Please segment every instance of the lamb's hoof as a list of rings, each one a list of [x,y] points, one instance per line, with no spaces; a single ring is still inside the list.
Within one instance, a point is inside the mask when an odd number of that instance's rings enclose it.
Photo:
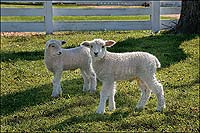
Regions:
[[[51,95],[52,98],[59,98],[61,96],[59,95]]]
[[[109,111],[114,111],[116,109],[115,105],[113,106],[109,106]]]
[[[160,107],[162,108],[158,108],[157,107],[156,112],[161,112],[161,114],[164,110],[164,107]]]
[[[88,92],[93,93],[97,92],[95,91],[97,90],[91,90]]]
[[[115,110],[117,108],[109,108],[109,112],[110,110],[111,112]]]
[[[62,93],[58,94],[54,94],[50,95],[54,98],[57,98],[62,97]]]
[[[89,91],[89,86],[87,85],[83,85],[83,90],[82,88],[83,92],[85,92]]]
[[[103,110],[99,110],[99,109],[95,112],[98,114],[104,114],[106,112]]]
[[[88,91],[84,89],[81,91],[86,92]]]
[[[85,87],[83,87],[83,92],[87,91],[87,88]]]
[[[84,92],[86,92],[87,90],[84,86],[82,90]]]
[[[156,108],[156,112],[163,113],[163,110],[157,110]]]

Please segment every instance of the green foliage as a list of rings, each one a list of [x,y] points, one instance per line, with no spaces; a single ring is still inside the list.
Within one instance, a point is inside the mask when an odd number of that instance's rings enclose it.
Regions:
[[[199,35],[175,35],[162,33],[157,35],[151,35],[146,31],[107,31],[105,32],[64,32],[46,36],[42,34],[18,36],[1,36],[1,49],[0,53],[1,57],[1,131],[16,132],[55,131],[76,132],[80,131],[89,132],[117,131],[132,132],[142,132],[146,131],[151,132],[155,131],[160,132],[199,132]],[[68,48],[78,46],[82,41],[96,38],[111,39],[117,41],[117,44],[107,50],[115,52],[140,51],[145,51],[153,54],[158,57],[163,67],[157,71],[157,77],[164,86],[166,102],[166,109],[161,113],[155,111],[157,102],[156,98],[153,94],[142,112],[133,111],[140,96],[140,92],[135,82],[125,81],[118,82],[118,87],[116,95],[116,111],[110,112],[106,107],[107,112],[103,115],[95,114],[99,100],[99,95],[102,85],[98,83],[97,93],[92,94],[82,92],[82,86],[83,82],[79,70],[64,72],[61,83],[63,90],[63,97],[56,99],[51,98],[52,84],[52,75],[45,67],[43,60],[45,42],[49,39],[60,39],[68,41],[63,47]]]

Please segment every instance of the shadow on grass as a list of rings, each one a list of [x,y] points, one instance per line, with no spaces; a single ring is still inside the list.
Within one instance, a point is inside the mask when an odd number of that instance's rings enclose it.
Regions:
[[[161,63],[162,68],[163,67],[167,67],[180,61],[186,59],[187,56],[180,47],[181,43],[185,41],[190,40],[196,36],[179,35],[169,34],[159,34],[161,35],[154,36],[150,36],[139,38],[129,38],[120,42],[118,42],[112,47],[108,49],[109,51],[116,52],[124,52],[141,51],[148,52],[154,55],[158,58]]]
[[[192,89],[189,87],[196,85],[196,84],[200,84],[200,79],[198,78],[196,79],[190,83],[184,83],[179,85],[175,85],[170,83],[167,84],[166,87],[174,90],[175,89],[180,89],[184,92],[185,92],[189,89]]]
[[[2,52],[0,53],[1,61],[3,62],[7,62],[21,60],[34,61],[39,60],[44,58],[44,51],[34,51],[20,52],[16,52],[13,51],[9,52]]]
[[[1,96],[1,110],[0,115],[2,116],[11,114],[22,109],[26,107],[33,106],[43,103],[47,102],[52,101],[51,93],[52,91],[52,84],[45,84],[37,87],[29,88],[28,88],[25,90],[14,93]],[[80,78],[78,79],[66,80],[61,83],[62,84],[63,92],[63,97],[66,98],[70,95],[71,96],[73,96],[84,95],[83,91],[82,93],[82,79]],[[71,86],[69,85],[73,83],[75,85]]]
[[[130,115],[130,110],[128,111],[123,111],[119,110],[121,111],[117,111],[111,114],[96,114],[95,112],[93,113],[81,116],[74,116],[68,119],[67,119],[64,121],[55,125],[50,126],[48,129],[49,130],[57,130],[61,131],[66,129],[64,128],[67,128],[76,124],[82,123],[99,122],[109,122],[118,121],[124,118],[128,117],[129,113]],[[79,130],[78,128],[77,131]]]
[[[148,36],[140,38],[129,38],[120,42],[117,42],[117,44],[111,48],[107,49],[110,51],[115,52],[124,52],[141,51],[148,52],[154,55],[160,60],[162,67],[166,67],[170,66],[170,65],[185,59],[188,56],[181,50],[180,46],[183,41],[186,41],[191,39],[195,37],[196,36],[189,35],[191,36],[184,35],[164,34],[159,34],[161,35],[152,36]],[[7,62],[21,60],[26,60],[30,61],[34,60],[39,60],[44,58],[44,51],[21,52],[16,52],[12,51],[10,52],[1,52],[0,54],[2,63],[3,62]],[[70,47],[64,47],[67,48],[72,48]]]

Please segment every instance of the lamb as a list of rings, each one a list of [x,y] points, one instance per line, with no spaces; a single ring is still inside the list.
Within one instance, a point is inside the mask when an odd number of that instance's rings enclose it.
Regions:
[[[114,97],[116,90],[116,81],[121,80],[132,80],[136,79],[141,90],[141,97],[139,101],[136,106],[136,110],[142,110],[150,96],[151,92],[155,93],[157,97],[158,103],[157,107],[157,111],[162,111],[165,107],[165,103],[163,87],[161,83],[156,79],[156,69],[161,66],[159,61],[156,57],[151,54],[144,52],[136,52],[118,53],[114,53],[106,51],[106,47],[112,47],[116,42],[112,40],[95,39],[91,41],[85,41],[80,44],[84,46],[90,48],[90,53],[92,57],[92,64],[95,71],[98,79],[102,82],[102,89],[100,93],[100,102],[98,108],[96,112],[100,114],[105,112],[105,105],[108,98],[109,100],[109,110],[111,111],[116,108],[115,103]]]
[[[75,48],[65,49],[61,48],[61,45],[66,43],[65,41],[57,40],[50,40],[46,42],[45,52],[44,56],[45,64],[48,70],[52,72],[54,76],[53,81],[53,86],[52,97],[59,97],[62,93],[62,89],[60,83],[62,72],[66,70],[73,70],[79,68],[80,68],[83,79],[84,80],[83,91],[87,91],[90,90],[90,92],[94,92],[96,89],[96,75],[94,71],[91,62],[92,64],[92,59],[90,53],[90,49],[86,48],[87,47],[80,46]]]

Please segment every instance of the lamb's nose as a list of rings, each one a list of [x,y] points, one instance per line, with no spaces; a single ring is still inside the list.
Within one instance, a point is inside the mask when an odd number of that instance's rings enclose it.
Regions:
[[[98,52],[94,52],[94,55],[98,55]]]

